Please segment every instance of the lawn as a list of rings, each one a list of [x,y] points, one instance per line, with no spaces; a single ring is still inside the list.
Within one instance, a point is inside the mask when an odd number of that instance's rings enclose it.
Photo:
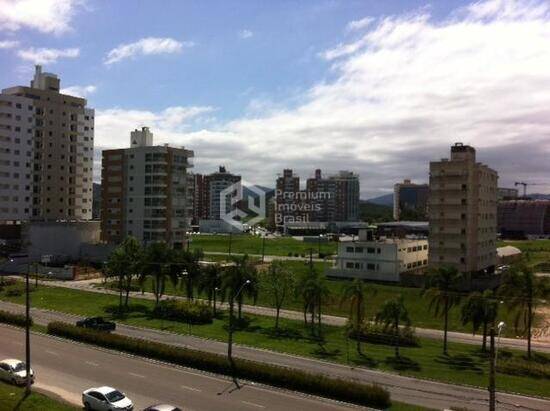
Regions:
[[[442,356],[441,341],[420,339],[421,347],[402,348],[403,361],[397,364],[393,360],[393,350],[390,346],[370,344],[365,345],[365,356],[359,356],[355,351],[353,341],[346,340],[342,327],[324,327],[324,344],[310,336],[300,321],[282,320],[281,325],[285,331],[284,337],[273,337],[273,318],[258,316],[247,316],[250,320],[249,326],[235,334],[235,341],[241,344],[356,366],[360,366],[412,376],[454,383],[473,385],[483,387],[487,385],[487,357],[480,353],[478,346],[450,343],[450,357]],[[32,293],[32,306],[82,315],[101,315],[109,317],[105,311],[106,307],[116,305],[118,300],[116,296],[50,287],[41,287]],[[225,341],[227,337],[224,319],[216,319],[212,324],[199,326],[193,325],[190,329],[188,324],[150,318],[153,301],[132,299],[133,311],[127,318],[118,321],[137,326],[161,329],[183,334],[190,332],[196,336]],[[499,390],[512,391],[530,395],[548,396],[550,392],[550,380],[546,380],[500,374],[496,380]],[[23,304],[23,297],[10,297],[0,294],[1,299]],[[523,355],[523,353],[506,351],[506,355]],[[545,361],[550,361],[550,357],[541,357]]]
[[[501,241],[498,246],[509,245],[519,248],[524,253],[529,253],[529,263],[536,271],[545,272],[550,272],[550,240],[529,240],[507,241]]]
[[[51,411],[75,411],[80,409],[60,402],[41,394],[36,393],[32,393],[29,397],[25,397],[24,392],[24,388],[6,384],[0,381],[0,411],[10,411],[14,410],[29,411],[42,411],[46,410]]]
[[[217,235],[192,235],[190,249],[201,249],[205,252],[219,252],[228,253],[231,238],[231,253],[254,254],[261,255],[263,239],[259,236],[247,235]],[[265,239],[265,255],[294,256],[308,255],[311,249],[315,255],[319,252],[327,254],[335,254],[337,250],[337,242],[321,243],[306,243],[295,239],[291,237],[279,237],[281,238]]]
[[[414,327],[437,329],[441,329],[443,325],[443,320],[433,316],[429,309],[429,301],[422,294],[422,289],[392,285],[370,283],[366,286],[372,290],[367,296],[366,313],[369,317],[374,315],[383,302],[389,299],[403,296]],[[325,314],[347,317],[349,310],[349,303],[341,298],[348,281],[342,280],[330,280],[329,285],[332,294],[324,309]],[[471,326],[464,326],[460,319],[460,307],[455,307],[450,310],[449,325],[449,330],[471,333]],[[283,264],[297,276],[309,271],[309,263],[300,261],[283,261]],[[291,295],[282,308],[298,311],[302,311],[302,302],[298,296]],[[255,305],[261,306],[272,307],[273,304],[265,293],[260,292]],[[170,282],[166,284],[166,294],[185,296],[185,291],[179,288],[175,288]],[[508,324],[513,324],[512,315],[502,306],[499,317]],[[315,269],[321,272],[330,263],[314,262]],[[516,334],[512,326],[505,330],[507,336],[515,338]],[[246,303],[251,304],[255,303],[251,298],[245,298]],[[149,279],[145,286],[146,291],[151,289]]]

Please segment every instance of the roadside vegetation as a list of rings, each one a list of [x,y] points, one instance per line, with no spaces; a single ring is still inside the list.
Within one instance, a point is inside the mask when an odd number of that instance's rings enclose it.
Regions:
[[[11,411],[15,410],[28,411],[75,411],[80,409],[38,393],[33,393],[29,396],[25,396],[24,388],[15,386],[0,382],[0,411]]]

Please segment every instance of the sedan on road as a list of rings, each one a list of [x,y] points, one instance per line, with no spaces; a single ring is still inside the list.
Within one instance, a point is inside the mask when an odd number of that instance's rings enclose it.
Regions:
[[[103,387],[93,388],[83,391],[82,398],[83,405],[86,410],[103,411],[133,411],[133,402],[121,392],[112,387],[104,386]]]
[[[116,330],[116,325],[114,322],[106,321],[101,317],[91,317],[75,322],[78,327],[88,328],[100,331],[110,332]]]
[[[10,382],[14,384],[21,385],[26,384],[27,377],[26,370],[26,363],[16,359],[6,359],[1,361],[0,362],[0,379]],[[30,371],[31,383],[34,383],[34,373],[32,369]]]

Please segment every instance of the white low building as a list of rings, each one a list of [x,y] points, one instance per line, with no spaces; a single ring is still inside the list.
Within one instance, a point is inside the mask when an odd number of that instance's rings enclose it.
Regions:
[[[329,277],[353,279],[354,278],[391,282],[400,282],[400,273],[426,270],[428,262],[428,238],[381,238],[377,239],[367,230],[360,230],[358,241],[339,242],[338,254],[333,267],[326,272]]]

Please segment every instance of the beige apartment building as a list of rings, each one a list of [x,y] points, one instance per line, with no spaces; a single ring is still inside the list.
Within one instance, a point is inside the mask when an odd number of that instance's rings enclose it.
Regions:
[[[146,126],[141,129],[131,132],[131,147],[126,149],[104,150],[102,154],[102,191],[101,236],[102,240],[109,243],[120,243],[127,236],[133,236],[144,244],[161,241],[166,242],[176,248],[183,248],[192,215],[192,205],[188,171],[192,166],[191,160],[194,155],[193,151],[164,145],[160,146],[153,146],[153,135]]]
[[[0,183],[2,203],[0,210],[0,221],[13,220],[84,220],[91,219],[92,209],[94,110],[87,107],[85,99],[60,93],[60,79],[54,74],[42,72],[41,66],[36,66],[35,75],[29,87],[19,86],[4,89],[0,95],[0,140],[2,144],[0,151]]]
[[[497,212],[497,189],[498,175],[496,171],[483,164],[476,162],[476,152],[473,147],[457,143],[451,147],[451,158],[430,163],[429,221],[430,225],[429,246],[429,262],[431,266],[451,265],[465,273],[493,272],[496,261]]]

